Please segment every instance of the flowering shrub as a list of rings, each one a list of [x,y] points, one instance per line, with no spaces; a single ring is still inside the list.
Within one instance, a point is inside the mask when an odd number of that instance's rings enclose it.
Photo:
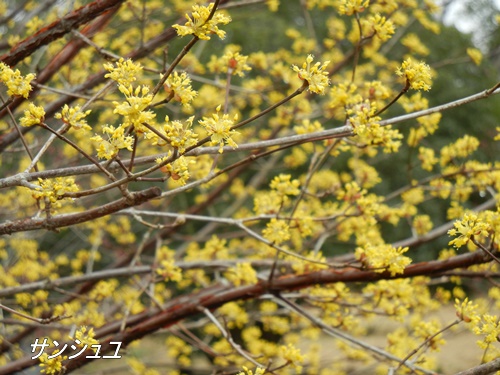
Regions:
[[[432,93],[450,62],[438,62],[418,32],[429,32],[438,40],[441,25],[433,15],[440,10],[433,0],[310,0],[297,2],[219,0],[205,5],[187,1],[79,0],[66,16],[56,5],[41,9],[33,2],[0,1],[4,38],[9,47],[0,58],[0,153],[0,234],[10,234],[0,239],[0,374],[14,373],[35,366],[44,374],[68,373],[115,352],[116,343],[129,348],[119,365],[135,373],[160,374],[162,370],[151,367],[137,345],[152,345],[147,337],[158,331],[164,343],[159,367],[170,366],[172,375],[195,371],[202,362],[206,373],[270,374],[342,374],[369,366],[376,373],[434,374],[450,366],[451,358],[438,360],[434,353],[445,347],[453,326],[462,325],[476,337],[469,343],[482,353],[468,368],[483,363],[492,371],[500,371],[500,289],[497,282],[500,262],[499,162],[497,153],[487,161],[481,147],[500,140],[500,128],[482,138],[476,133],[439,139],[440,124],[450,109],[498,94],[496,83],[461,98],[447,91],[447,103],[436,104]],[[458,60],[476,72],[488,62],[480,50],[469,44]],[[394,321],[394,327],[377,346],[367,338],[380,320]],[[34,358],[26,348],[38,338],[50,338],[46,352]],[[319,341],[335,347],[339,357],[321,357]],[[287,7],[301,11],[300,22],[293,22]],[[265,43],[254,36],[270,31],[275,38]],[[246,34],[239,44],[237,33]]]

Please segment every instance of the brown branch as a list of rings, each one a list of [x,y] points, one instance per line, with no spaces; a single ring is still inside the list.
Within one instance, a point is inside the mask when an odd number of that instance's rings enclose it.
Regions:
[[[241,300],[254,299],[264,294],[303,289],[315,285],[322,285],[339,282],[372,282],[382,280],[413,277],[424,275],[431,275],[455,269],[462,268],[491,261],[489,256],[482,251],[478,250],[474,252],[460,255],[444,260],[439,260],[423,262],[408,266],[402,274],[391,276],[389,272],[380,273],[352,268],[341,270],[332,269],[298,275],[285,275],[273,280],[271,290],[267,281],[262,281],[256,284],[240,287],[218,284],[188,295],[180,296],[169,301],[162,309],[154,308],[128,318],[124,330],[120,331],[121,321],[111,323],[101,328],[96,331],[96,338],[100,339],[102,346],[102,353],[113,351],[116,346],[109,343],[120,341],[124,348],[130,343],[162,328],[168,327],[184,319],[200,315],[200,309],[213,310],[229,302]],[[27,356],[0,368],[0,375],[4,375],[30,367],[38,363]],[[79,357],[67,362],[66,367],[69,372],[85,365],[93,360],[92,358]]]
[[[490,362],[483,364],[455,374],[456,375],[491,375],[500,370],[500,358],[498,358]]]
[[[0,225],[0,234],[9,234],[22,231],[28,231],[46,228],[51,230],[93,220],[116,212],[123,209],[144,203],[161,195],[161,189],[157,187],[153,187],[140,191],[131,193],[129,197],[120,199],[102,206],[88,210],[84,212],[54,216],[47,219],[41,218],[30,218],[7,222]]]
[[[70,13],[66,16],[53,22],[49,25],[43,28],[33,35],[21,41],[7,53],[0,57],[0,61],[10,66],[14,66],[25,58],[29,56],[42,46],[49,44],[82,25],[94,19],[101,14],[124,1],[125,0],[95,0],[95,1],[80,8]]]

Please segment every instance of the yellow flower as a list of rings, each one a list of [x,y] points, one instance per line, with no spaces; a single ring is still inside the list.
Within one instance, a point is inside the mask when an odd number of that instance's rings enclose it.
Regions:
[[[450,229],[447,233],[451,236],[460,235],[453,240],[449,242],[449,245],[454,245],[457,249],[466,244],[470,241],[472,237],[480,235],[488,235],[488,231],[490,230],[490,226],[486,223],[479,220],[477,215],[465,213],[463,219],[454,223],[454,229]]]
[[[313,61],[313,55],[308,55],[308,56],[301,69],[295,65],[292,66],[292,69],[297,72],[300,79],[307,81],[308,85],[308,90],[315,93],[320,94],[324,94],[326,88],[330,83],[328,77],[328,72],[324,71],[326,67],[329,63],[329,61],[325,61],[321,66],[321,62],[316,62],[312,67],[311,64]]]
[[[263,375],[265,372],[266,371],[262,368],[256,368],[255,373],[251,370],[249,370],[246,366],[242,366],[243,369],[244,370],[236,374],[239,375]]]
[[[18,69],[13,70],[5,64],[0,62],[0,80],[6,85],[8,89],[7,94],[10,96],[21,96],[28,99],[29,94],[32,89],[31,82],[35,78],[35,74],[30,73],[23,77]]]
[[[162,172],[170,174],[170,177],[180,185],[185,185],[190,177],[189,169],[189,165],[196,162],[193,160],[189,160],[185,156],[181,156],[179,157],[171,163],[166,164],[165,166],[161,167]],[[157,158],[155,163],[160,164],[171,157],[172,153],[169,151],[168,155],[162,158]]]
[[[97,283],[89,294],[89,297],[97,301],[101,301],[106,298],[112,296],[118,285],[118,280],[112,279],[108,281],[102,280]]]
[[[435,157],[435,153],[433,149],[424,147],[420,147],[419,149],[419,153],[418,157],[422,164],[421,166],[423,170],[432,171],[433,167],[439,160]]]
[[[290,239],[289,225],[283,220],[277,220],[276,218],[272,218],[265,228],[262,233],[264,237],[269,241],[274,244],[279,244]]]
[[[185,106],[189,106],[189,105],[197,95],[196,91],[192,89],[191,84],[191,80],[187,74],[188,73],[182,72],[180,75],[178,72],[174,72],[173,74],[168,77],[166,82],[164,86],[167,94],[173,95],[174,100],[181,102]]]
[[[242,55],[238,52],[229,50],[224,55],[219,58],[213,55],[211,57],[211,61],[207,65],[211,72],[216,73],[228,73],[232,75],[237,75],[243,77],[245,71],[251,70],[251,67],[247,64],[248,56]]]
[[[496,343],[500,341],[500,320],[498,316],[489,314],[485,314],[481,317],[481,321],[474,327],[473,332],[478,335],[485,335],[484,339],[477,342],[479,346],[483,349],[487,349],[492,343]]]
[[[399,76],[403,76],[405,77],[410,88],[417,90],[421,90],[428,91],[431,89],[431,70],[429,66],[423,62],[415,63],[409,57],[407,60],[403,61],[402,66],[396,70],[396,74]]]
[[[431,230],[433,226],[432,221],[429,215],[418,215],[414,217],[413,222],[413,228],[414,228],[417,235],[423,235]]]
[[[245,327],[249,322],[249,317],[245,309],[235,302],[229,302],[220,307],[218,311],[224,318],[227,323],[228,328],[232,329],[236,327],[241,328]]]
[[[132,84],[133,82],[137,80],[138,75],[142,72],[143,68],[140,63],[136,63],[129,59],[125,60],[122,58],[118,61],[115,66],[111,63],[107,63],[103,65],[104,67],[109,73],[105,75],[106,78],[110,78],[119,84],[127,86]]]
[[[372,27],[374,31],[376,36],[383,41],[386,41],[391,38],[395,31],[393,22],[385,18],[387,17],[382,17],[379,13],[374,16],[370,16],[368,19],[368,24]]]
[[[500,140],[500,131],[500,127],[496,127],[496,130],[499,134],[497,134],[494,138],[495,142],[496,141]]]
[[[139,86],[134,90],[131,85],[127,86],[119,84],[118,88],[125,96],[127,100],[121,103],[117,102],[113,102],[115,108],[113,112],[121,115],[125,117],[125,121],[123,122],[123,126],[126,127],[133,125],[136,132],[144,132],[144,127],[140,125],[146,122],[149,122],[155,118],[156,114],[146,109],[151,103],[153,99],[152,94],[149,94],[149,88],[146,86]]]
[[[163,260],[159,262],[159,265],[155,272],[160,276],[161,276],[164,281],[169,281],[169,280],[177,282],[182,280],[182,271],[179,267],[175,265],[175,261],[172,259],[168,260]]]
[[[339,0],[338,10],[340,14],[351,15],[363,12],[365,9],[369,4],[369,0]]]
[[[99,342],[99,341],[95,339],[94,340],[95,333],[93,328],[87,329],[86,325],[85,326],[80,327],[80,329],[75,332],[75,341],[79,346],[83,347],[87,344],[88,349],[92,349],[95,353],[98,349],[98,347],[91,347],[94,345],[98,346]],[[73,339],[72,337],[69,338]]]
[[[237,263],[235,267],[229,268],[224,274],[227,280],[234,284],[236,286],[252,284],[256,283],[258,280],[256,271],[252,267],[250,263],[246,262],[242,263]]]
[[[287,174],[281,174],[278,176],[274,177],[270,184],[270,188],[276,191],[280,196],[291,195],[296,195],[300,194],[300,188],[299,190],[300,183],[297,179],[291,180],[291,175]]]
[[[283,202],[283,196],[279,195],[276,191],[266,192],[268,191],[257,191],[254,196],[254,212],[258,215],[278,213]]]
[[[77,106],[73,108],[68,107],[66,103],[60,113],[56,113],[54,117],[58,119],[62,119],[64,123],[68,124],[77,129],[91,130],[91,128],[88,124],[84,117],[88,116],[91,112],[91,109],[84,112],[81,111],[81,107]]]
[[[225,39],[225,32],[219,29],[217,25],[220,24],[227,25],[231,20],[231,18],[219,12],[215,13],[209,21],[208,18],[214,6],[214,2],[206,6],[194,5],[192,8],[192,18],[187,14],[185,15],[188,21],[183,26],[178,24],[173,25],[179,36],[183,36],[192,34],[203,40],[210,40],[210,34],[215,34],[220,37],[218,38]]]
[[[300,349],[296,348],[291,344],[288,344],[288,346],[284,346],[280,347],[283,358],[294,367],[297,372],[300,373],[302,369],[302,366],[301,366],[305,359],[303,355],[301,354]]]
[[[77,192],[79,189],[75,182],[74,178],[68,177],[69,178],[57,177],[53,180],[49,179],[44,180],[40,178],[37,180],[40,186],[37,190],[33,191],[33,197],[38,198],[45,197],[49,198],[52,203],[56,203],[65,193],[72,192]]]
[[[480,318],[477,310],[479,305],[473,303],[466,298],[460,303],[459,298],[455,299],[455,304],[456,314],[459,319],[467,323],[472,321],[476,321]]]
[[[39,106],[34,105],[33,103],[29,103],[29,105],[28,109],[24,111],[24,115],[20,120],[20,125],[24,127],[28,127],[42,123],[44,121],[45,113],[44,108]]]
[[[425,56],[429,55],[429,50],[421,41],[416,34],[412,33],[409,34],[408,34],[401,40],[401,44],[408,48],[410,51],[416,54],[420,55]]]
[[[464,137],[458,139],[453,143],[449,145],[445,146],[441,149],[440,162],[442,166],[446,165],[454,159],[458,157],[463,158],[467,157],[478,149],[480,142],[477,138],[469,135],[465,135]]]
[[[223,114],[222,117],[219,114],[221,108],[220,104],[216,109],[216,113],[212,114],[211,118],[204,117],[199,122],[207,131],[209,136],[211,137],[210,145],[220,145],[219,153],[223,153],[223,147],[225,142],[234,149],[238,147],[236,143],[232,138],[235,135],[239,133],[231,129],[235,121],[237,121],[238,117],[236,114],[232,120],[230,119],[228,114]]]
[[[43,353],[39,358],[40,362],[40,367],[43,369],[39,372],[49,375],[56,375],[60,374],[63,368],[62,361],[66,360],[68,356],[59,355],[53,358],[49,359],[47,353]]]
[[[280,1],[278,0],[267,0],[266,2],[268,7],[271,12],[275,12],[278,10],[280,3]],[[257,371],[255,375],[259,375],[259,373]],[[251,374],[250,374],[248,375],[253,375]],[[259,368],[258,370],[260,370]]]
[[[184,124],[181,122],[176,120],[169,122],[169,118],[167,115],[165,119],[166,123],[163,127],[165,138],[167,138],[171,146],[177,149],[180,154],[184,154],[187,148],[194,146],[197,142],[198,136],[196,133],[191,130],[194,116],[189,117]],[[145,138],[155,138],[153,144],[157,144],[161,145],[165,144],[165,141],[157,136],[153,133],[148,133]]]
[[[103,133],[108,134],[108,140],[103,139],[99,134],[91,138],[90,139],[98,143],[97,148],[97,153],[99,158],[104,158],[108,160],[112,158],[117,154],[119,150],[125,148],[132,152],[133,136],[125,136],[125,131],[124,127],[120,127],[116,128],[112,126],[105,126],[103,129]]]
[[[368,245],[363,248],[362,247],[358,247],[355,252],[356,258],[375,272],[382,273],[388,270],[392,276],[403,273],[406,266],[411,263],[411,258],[401,255],[409,250],[407,247],[403,248],[395,248],[390,245],[382,244],[380,245]]]
[[[320,122],[316,120],[316,121],[312,122],[308,119],[304,119],[302,122],[302,125],[297,125],[293,127],[294,131],[298,134],[306,134],[324,130]]]
[[[467,54],[476,65],[480,65],[483,57],[481,51],[477,49],[473,48],[467,48],[466,53],[467,51]]]

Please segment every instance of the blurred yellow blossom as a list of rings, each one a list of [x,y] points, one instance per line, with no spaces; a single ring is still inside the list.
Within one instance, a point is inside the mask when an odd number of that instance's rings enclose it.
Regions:
[[[349,16],[354,14],[363,12],[365,9],[369,4],[369,0],[339,0],[338,3],[338,10],[340,14],[344,14]]]
[[[480,50],[479,50],[475,48],[467,48],[466,53],[467,51],[467,54],[476,65],[480,65],[482,61],[483,56]]]

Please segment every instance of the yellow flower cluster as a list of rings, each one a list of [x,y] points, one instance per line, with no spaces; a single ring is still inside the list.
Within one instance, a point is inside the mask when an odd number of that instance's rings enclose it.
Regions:
[[[391,276],[403,273],[406,266],[411,263],[411,258],[401,255],[409,250],[406,248],[395,248],[390,245],[384,244],[379,245],[367,245],[364,247],[358,247],[355,252],[356,258],[369,268],[374,270],[375,272],[382,273],[386,271],[390,272]]]
[[[354,14],[363,12],[365,9],[369,4],[369,0],[339,0],[338,3],[338,10],[340,14],[344,14],[349,16]]]
[[[24,127],[29,127],[35,125],[40,124],[44,121],[45,117],[45,112],[43,107],[37,106],[30,102],[28,106],[28,109],[24,111],[24,116],[20,120],[20,125]]]
[[[423,44],[416,34],[410,33],[411,34],[407,34],[401,41],[401,44],[408,48],[412,54],[417,54],[422,56],[426,56],[430,53],[428,48]]]
[[[185,71],[179,74],[178,72],[173,72],[167,79],[164,85],[166,91],[168,95],[173,95],[174,100],[180,102],[185,106],[189,106],[198,93],[192,89],[191,84],[191,80]]]
[[[18,69],[14,70],[2,62],[0,62],[0,81],[6,85],[8,90],[7,93],[10,96],[21,96],[28,99],[29,94],[32,89],[31,82],[35,78],[35,74],[30,73],[23,77]]]
[[[93,328],[88,329],[86,326],[83,326],[75,332],[75,339],[79,341],[78,345],[82,347],[84,347],[86,344],[89,349],[92,349],[95,353],[98,349],[98,347],[92,347],[92,345],[98,345],[99,341],[94,338],[95,337],[95,333]],[[69,338],[73,339],[72,337]]]
[[[484,336],[482,339],[477,341],[477,345],[482,349],[485,350],[485,355],[490,349],[492,352],[495,358],[495,350],[497,353],[496,357],[498,357],[498,349],[494,348],[494,344],[500,341],[500,317],[496,315],[492,315],[487,313],[481,313],[479,305],[472,302],[465,298],[462,302],[457,298],[455,301],[456,316],[462,321],[468,324],[468,328],[476,335]]]
[[[290,235],[289,228],[288,224],[283,220],[279,220],[273,217],[268,223],[266,227],[262,232],[263,236],[269,241],[274,244],[278,245],[290,239]]]
[[[256,368],[255,373],[251,370],[244,366],[243,367],[242,365],[243,371],[240,372],[236,374],[239,375],[264,375],[265,373],[265,369],[261,368],[260,367]]]
[[[225,278],[236,286],[252,284],[256,283],[258,281],[256,272],[253,268],[250,263],[246,262],[237,263],[235,267],[229,268],[224,274]]]
[[[485,314],[481,316],[481,319],[474,328],[473,331],[476,335],[485,335],[484,339],[477,342],[480,347],[485,350],[487,349],[494,343],[500,342],[500,318],[496,315]]]
[[[175,265],[175,260],[174,258],[175,252],[166,246],[162,246],[158,251],[156,261],[158,263],[158,267],[156,270],[157,275],[161,276],[164,281],[173,281],[178,282],[182,280],[182,272],[181,268]]]
[[[231,129],[235,122],[237,121],[238,117],[236,114],[231,121],[228,114],[219,115],[221,108],[220,104],[216,109],[216,113],[212,114],[212,117],[204,117],[199,122],[205,129],[211,138],[210,145],[219,145],[219,153],[223,153],[223,149],[224,143],[226,143],[233,148],[238,148],[237,144],[232,137],[239,133]]]
[[[231,75],[237,75],[243,77],[246,71],[250,71],[251,67],[247,64],[248,56],[242,55],[236,51],[232,51],[229,47],[228,50],[219,58],[213,55],[211,56],[211,60],[207,63],[207,67],[214,73],[228,73]]]
[[[301,125],[294,126],[294,131],[298,134],[306,134],[320,131],[324,130],[320,122],[316,120],[312,122],[308,119],[304,119]]]
[[[406,81],[410,88],[417,90],[421,90],[428,91],[431,89],[431,70],[429,66],[423,62],[414,63],[410,58],[406,59],[408,60],[403,61],[401,67],[397,69],[396,73],[398,76],[405,77]]]
[[[383,146],[386,153],[397,152],[401,144],[402,136],[397,129],[392,129],[391,125],[382,127],[377,121],[380,121],[380,117],[375,115],[377,109],[375,103],[371,103],[367,101],[355,105],[347,110],[348,122],[353,128],[353,133],[357,136],[357,140],[363,144],[368,145]],[[372,152],[376,152],[376,150],[372,150]]]
[[[239,303],[235,302],[228,302],[218,309],[218,312],[226,318],[228,328],[242,328],[249,322],[249,317],[247,313],[243,307]]]
[[[67,178],[58,177],[52,180],[48,179],[43,179],[39,178],[38,181],[40,188],[38,188],[32,192],[34,198],[39,199],[37,198],[47,197],[56,207],[60,207],[60,203],[59,200],[63,199],[62,196],[66,193],[79,191],[79,189],[75,182],[74,178],[69,177]]]
[[[420,125],[416,128],[411,127],[407,142],[412,147],[416,147],[422,139],[428,135],[433,134],[437,129],[442,116],[441,113],[434,113],[427,116],[419,117],[416,122]]]
[[[176,24],[172,26],[176,29],[179,36],[194,35],[200,39],[205,40],[210,40],[210,34],[216,34],[219,38],[224,39],[225,37],[225,32],[219,29],[217,25],[220,24],[225,25],[231,22],[231,18],[219,12],[215,13],[211,19],[208,19],[214,7],[214,3],[211,3],[207,6],[194,5],[192,8],[192,18],[186,13],[187,22],[183,25]]]
[[[300,373],[302,369],[302,365],[305,359],[305,357],[301,354],[300,349],[296,348],[291,344],[286,345],[288,346],[283,346],[280,348],[283,358],[294,367],[297,372]]]
[[[295,179],[291,180],[291,175],[287,174],[281,174],[275,177],[274,177],[270,184],[270,188],[277,192],[281,196],[296,195],[300,194],[300,188],[299,190],[300,182]]]
[[[118,286],[118,281],[114,279],[109,280],[102,280],[97,283],[92,290],[89,295],[90,298],[100,302],[104,299],[112,296]]]
[[[376,16],[370,16],[368,19],[368,26],[372,28],[375,34],[379,39],[383,41],[388,41],[395,32],[394,25],[392,21],[388,20],[384,17],[379,14],[374,15]]]
[[[476,65],[480,65],[483,57],[481,51],[475,48],[467,48],[467,51],[466,49],[467,54]]]
[[[292,69],[297,72],[300,79],[306,81],[308,84],[308,90],[317,94],[325,94],[325,89],[329,86],[330,82],[328,78],[328,72],[324,70],[329,63],[329,61],[325,61],[321,66],[321,62],[317,62],[313,65],[311,65],[314,59],[313,55],[308,55],[301,69],[295,65],[292,66]]]
[[[471,239],[472,237],[481,235],[486,236],[488,235],[490,229],[490,225],[480,220],[476,214],[466,213],[462,219],[454,223],[454,228],[449,230],[448,233],[450,236],[454,236],[459,235],[458,237],[449,242],[449,245],[453,245],[457,248],[467,244]]]
[[[135,131],[139,133],[147,132],[142,124],[146,122],[149,122],[155,118],[156,114],[147,109],[150,105],[152,103],[153,97],[149,92],[149,88],[146,86],[139,86],[134,89],[131,84],[127,86],[120,84],[118,87],[119,91],[123,93],[126,98],[126,102],[113,102],[115,108],[113,112],[124,116],[124,120],[122,127],[134,126]]]
[[[67,359],[67,356],[59,355],[49,359],[47,353],[44,353],[39,357],[41,370],[40,372],[49,375],[56,375],[60,374],[63,370],[62,362]]]
[[[423,321],[417,320],[414,324],[414,335],[421,340],[428,340],[427,343],[431,350],[439,350],[441,346],[446,343],[441,334],[433,336],[443,328],[441,326],[437,320],[434,319],[430,321]]]
[[[169,336],[165,341],[165,348],[167,348],[167,353],[168,357],[172,358],[176,358],[177,362],[186,366],[191,366],[191,361],[190,356],[192,352],[192,347],[185,342],[181,339],[175,336]],[[141,371],[140,374],[145,373]]]
[[[114,64],[110,63],[106,63],[102,66],[109,72],[104,76],[111,79],[116,82],[120,85],[127,85],[127,86],[136,81],[138,76],[142,73],[143,68],[141,64],[133,61],[129,59],[125,60],[121,58]]]
[[[91,112],[91,110],[84,111],[86,112],[81,111],[81,107],[79,106],[72,108],[65,104],[60,113],[56,113],[54,117],[58,119],[62,119],[63,122],[71,126],[76,129],[91,130],[91,128],[85,119]]]
[[[128,365],[133,372],[134,374],[155,375],[160,375],[160,373],[156,370],[152,368],[148,368],[146,365],[136,358],[130,357],[129,356],[126,360],[127,365]],[[181,362],[179,363],[185,364],[185,362]],[[176,372],[172,372],[170,373],[176,374]],[[189,366],[190,362],[188,365]]]
[[[435,153],[433,149],[428,148],[424,147],[420,147],[419,149],[419,153],[418,157],[421,162],[422,169],[429,171],[433,171],[432,170],[435,164],[437,164],[439,160],[435,157]]]
[[[440,158],[440,164],[443,166],[447,165],[448,163],[456,158],[466,158],[475,151],[476,151],[480,144],[479,140],[474,137],[469,135],[465,135],[464,137],[458,139],[453,143],[442,148]]]
[[[417,235],[423,235],[430,231],[432,229],[433,225],[432,221],[429,215],[418,215],[413,218],[413,222],[412,225]]]
[[[165,165],[161,167],[162,172],[169,173],[171,177],[177,184],[181,185],[185,185],[190,178],[189,165],[196,162],[182,155],[172,162]],[[167,156],[162,157],[155,160],[157,164],[162,164],[167,160],[171,158],[173,152],[169,151]]]
[[[169,144],[176,149],[181,155],[185,153],[187,148],[194,146],[198,140],[198,135],[192,129],[192,124],[195,116],[190,117],[183,123],[177,120],[171,121],[167,115],[165,118],[165,125],[163,125],[163,133]],[[152,144],[162,146],[166,144],[165,140],[154,133],[152,132],[146,134],[146,139],[153,139]]]
[[[103,158],[109,160],[116,156],[121,149],[126,149],[132,152],[133,137],[125,134],[125,128],[120,126],[116,128],[113,126],[103,126],[103,133],[108,135],[108,139],[104,139],[99,135],[89,138],[97,143],[97,152],[99,158]]]

